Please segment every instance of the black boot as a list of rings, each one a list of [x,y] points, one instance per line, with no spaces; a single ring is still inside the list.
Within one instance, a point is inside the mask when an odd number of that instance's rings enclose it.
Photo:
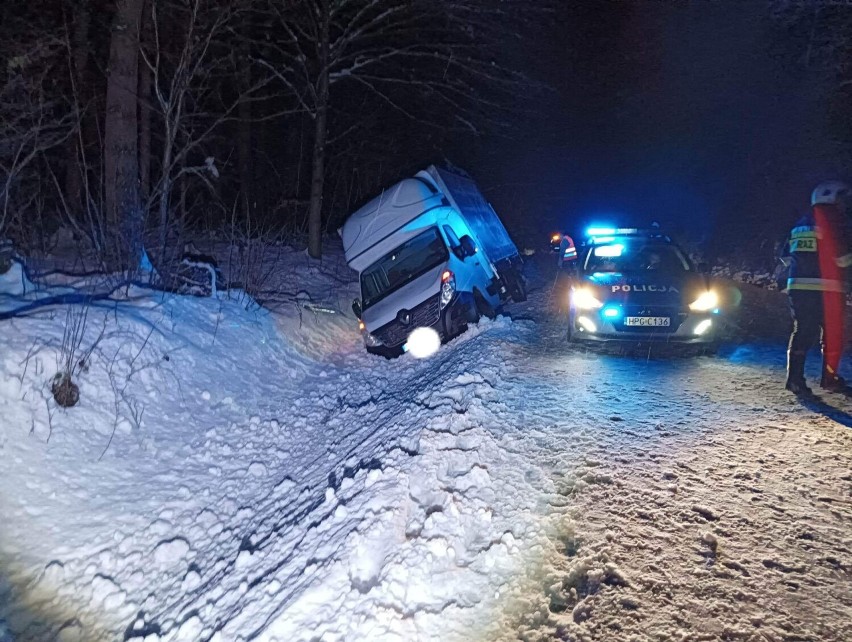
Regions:
[[[820,383],[820,387],[828,392],[839,393],[849,395],[852,393],[846,381],[841,377],[824,366]]]
[[[811,389],[807,385],[804,376],[804,370],[806,353],[790,350],[788,350],[787,369],[787,379],[785,388],[798,396],[809,396],[813,394]]]

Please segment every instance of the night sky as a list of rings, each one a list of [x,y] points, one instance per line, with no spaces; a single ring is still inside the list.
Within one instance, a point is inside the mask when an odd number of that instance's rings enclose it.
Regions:
[[[563,3],[548,35],[530,48],[526,65],[554,89],[540,97],[511,140],[493,138],[480,141],[469,162],[497,208],[514,225],[516,234],[529,243],[527,237],[594,221],[641,224],[656,220],[688,240],[711,239],[718,244],[737,243],[739,221],[749,220],[752,237],[786,227],[806,204],[813,183],[839,170],[830,156],[825,105],[803,65],[796,65],[796,42],[789,42],[769,17],[764,1],[651,2],[647,1]],[[541,219],[538,229],[529,223],[530,216]]]

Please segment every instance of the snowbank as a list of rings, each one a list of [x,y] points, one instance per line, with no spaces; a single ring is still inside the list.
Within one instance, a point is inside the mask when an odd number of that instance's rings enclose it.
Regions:
[[[425,361],[367,356],[346,303],[355,286],[342,270],[289,252],[283,260],[273,312],[252,306],[241,296],[201,299],[133,290],[119,301],[51,310],[0,325],[0,515],[0,639],[179,641],[198,640],[551,640],[783,638],[795,630],[806,639],[849,640],[849,552],[852,433],[849,405],[802,407],[783,390],[783,343],[740,346],[718,359],[666,361],[610,358],[566,349],[561,321],[548,315],[548,275],[534,284],[530,303],[513,309],[517,317],[482,322]],[[70,410],[55,407],[47,382],[67,362],[73,364],[81,402]]]
[[[443,349],[457,359],[387,361],[366,354],[352,317],[321,310],[328,273],[300,270],[293,286],[305,295],[281,304],[275,314],[246,305],[240,298],[201,299],[132,289],[126,299],[90,306],[62,307],[8,322],[0,360],[0,442],[7,471],[0,482],[0,510],[6,519],[0,538],[0,623],[22,639],[230,640],[248,636],[266,640],[412,638],[447,632],[448,620],[459,638],[472,629],[496,631],[493,617],[535,551],[518,545],[537,536],[535,493],[525,480],[523,457],[506,453],[485,426],[493,418],[483,406],[493,387],[463,365],[476,360],[478,331]],[[67,360],[68,327],[82,327],[72,356],[81,402],[70,410],[56,407],[47,383]],[[505,319],[491,326],[515,336],[517,330]],[[499,498],[514,498],[503,510]]]
[[[7,298],[17,296],[23,296],[33,292],[37,289],[31,282],[25,273],[23,265],[17,261],[13,261],[10,270],[3,274],[0,274],[0,294]],[[0,299],[0,310],[7,305],[4,301]]]

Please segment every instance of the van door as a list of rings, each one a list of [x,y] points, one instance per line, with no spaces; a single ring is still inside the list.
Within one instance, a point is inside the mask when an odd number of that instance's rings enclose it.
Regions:
[[[475,287],[487,296],[486,289],[490,280],[488,273],[482,263],[485,258],[479,251],[471,256],[462,256],[459,251],[462,244],[459,236],[450,224],[446,223],[441,227],[449,248],[453,254],[451,263],[457,268],[453,270],[456,274],[457,288],[462,291],[472,292]]]

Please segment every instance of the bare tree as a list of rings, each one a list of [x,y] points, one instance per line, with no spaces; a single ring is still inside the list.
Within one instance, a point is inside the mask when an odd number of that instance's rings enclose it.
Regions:
[[[241,202],[243,218],[248,221],[252,215],[253,203],[256,199],[253,182],[252,137],[252,103],[248,100],[242,100],[239,105],[238,114],[237,149]],[[242,33],[235,53],[237,57],[235,67],[241,95],[245,95],[250,89],[252,85],[251,44],[251,24],[246,15],[240,26]]]
[[[142,63],[139,68],[139,87],[138,91],[139,105],[139,154],[140,188],[142,201],[147,204],[149,199],[151,186],[150,181],[152,151],[151,147],[152,141],[152,74],[150,68]],[[153,0],[145,0],[145,6],[147,10],[143,12],[140,38],[142,51],[150,47],[153,39],[153,27],[150,8]]]
[[[66,21],[70,21],[68,42],[69,46],[71,93],[77,113],[77,122],[82,128],[83,122],[81,105],[82,99],[81,93],[85,77],[85,71],[89,57],[89,33],[91,20],[89,0],[81,0],[72,16],[66,11]],[[80,163],[82,136],[71,136],[66,144],[66,159],[64,187],[65,191],[64,198],[72,213],[76,214],[82,205],[82,199],[84,178],[82,174],[84,165]]]
[[[852,4],[835,0],[769,0],[769,8],[775,23],[796,34],[796,38],[787,41],[789,51],[794,51],[798,56],[800,64],[805,68],[815,71],[821,70],[832,74],[836,88],[852,85],[852,63],[849,58],[852,53]]]
[[[846,172],[851,159],[852,132],[847,105],[852,97],[852,3],[834,0],[769,0],[769,6],[777,36],[775,55],[782,57],[785,69],[800,75],[799,89],[820,107],[821,117],[818,127],[831,142],[824,145],[811,144],[806,153],[821,155],[816,164],[824,168],[834,166],[838,173]]]
[[[246,115],[245,107],[256,102],[275,102],[281,100],[281,92],[266,92],[273,77],[267,72],[253,77],[246,61],[234,61],[233,52],[229,44],[247,6],[242,0],[219,2],[212,0],[191,0],[181,8],[169,4],[170,37],[168,43],[164,41],[157,2],[151,2],[153,33],[151,49],[143,52],[144,63],[152,75],[152,98],[162,125],[160,145],[160,174],[151,191],[150,197],[156,203],[160,251],[165,255],[172,204],[172,192],[176,182],[192,176],[209,183],[220,175],[214,157],[203,153],[221,127]],[[239,88],[237,92],[230,91],[230,82],[239,71],[245,75],[235,85]],[[290,111],[285,106],[274,113],[280,114]]]
[[[25,45],[8,44],[7,61],[0,87],[0,238],[16,217],[18,230],[22,228],[24,213],[37,194],[27,190],[17,190],[21,198],[15,202],[15,189],[27,175],[44,153],[59,146],[69,138],[74,130],[75,119],[63,97],[50,94],[51,78],[65,48],[62,38],[47,34]]]
[[[421,122],[478,133],[484,110],[501,108],[497,93],[519,87],[523,79],[499,63],[499,45],[513,14],[522,14],[529,3],[510,1],[498,3],[482,0],[303,0],[271,3],[281,35],[274,46],[286,59],[294,61],[292,66],[273,69],[279,80],[299,97],[302,106],[312,117],[314,126],[309,214],[309,255],[321,257],[323,197],[325,186],[327,146],[335,140],[329,133],[330,111],[334,106],[336,88],[349,86],[347,96],[361,92],[378,99],[385,109],[394,110]],[[352,134],[347,129],[334,135]]]
[[[110,229],[115,238],[111,239],[112,260],[116,265],[126,269],[137,265],[141,251],[144,220],[139,195],[138,123],[137,102],[139,31],[144,0],[115,0],[115,14],[112,26],[106,96],[106,112],[104,136],[104,164],[106,217],[110,224]]]
[[[0,3],[0,217],[0,227],[8,227],[10,217],[41,221],[31,230],[67,226],[90,239],[106,267],[135,267],[145,242],[163,252],[176,229],[228,220],[232,202],[239,202],[239,216],[293,231],[309,227],[311,256],[320,256],[322,235],[338,212],[402,171],[400,157],[413,164],[451,135],[479,135],[500,120],[523,82],[503,56],[509,27],[516,32],[515,12],[524,13],[529,0],[68,0],[64,3],[30,3],[21,14],[20,3]],[[404,136],[406,128],[428,141],[414,152],[389,136]]]

